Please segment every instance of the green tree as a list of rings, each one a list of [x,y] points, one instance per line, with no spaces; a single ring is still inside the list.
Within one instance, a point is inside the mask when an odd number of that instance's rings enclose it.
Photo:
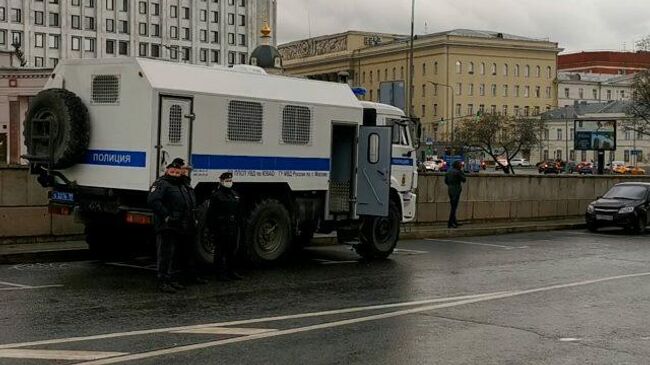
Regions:
[[[523,151],[530,150],[538,144],[543,130],[543,122],[538,118],[520,118],[490,114],[486,114],[477,119],[467,119],[462,121],[457,130],[457,141],[468,147],[480,150],[491,157],[502,169],[507,174],[515,172],[511,165],[511,160]],[[501,160],[506,160],[506,163]]]

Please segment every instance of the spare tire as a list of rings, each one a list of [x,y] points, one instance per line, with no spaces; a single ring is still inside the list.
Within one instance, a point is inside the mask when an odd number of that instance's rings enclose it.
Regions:
[[[62,89],[48,89],[42,91],[31,101],[25,121],[24,130],[25,144],[27,148],[28,157],[38,162],[49,162],[51,169],[63,169],[68,168],[82,161],[89,145],[90,133],[89,112],[80,98],[70,91]]]

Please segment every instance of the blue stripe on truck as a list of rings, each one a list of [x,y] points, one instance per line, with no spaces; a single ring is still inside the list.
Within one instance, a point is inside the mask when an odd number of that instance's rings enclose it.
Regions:
[[[146,166],[146,152],[134,151],[95,150],[88,150],[85,155],[83,161],[84,164],[107,166],[128,167],[134,167],[141,168]]]
[[[407,166],[412,166],[413,164],[413,160],[408,158],[392,158],[392,165]]]
[[[264,170],[287,171],[293,170],[298,171],[330,171],[330,160],[326,158],[305,158],[283,157],[251,156],[206,155],[192,155],[192,164],[195,169],[220,170]]]

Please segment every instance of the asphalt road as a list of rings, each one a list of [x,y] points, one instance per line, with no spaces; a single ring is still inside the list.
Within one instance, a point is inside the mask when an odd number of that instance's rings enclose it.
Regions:
[[[650,243],[647,236],[630,236],[617,232],[563,231],[457,239],[459,240],[403,241],[389,261],[363,262],[345,246],[310,249],[302,257],[277,268],[247,270],[245,281],[228,283],[212,282],[171,295],[157,293],[150,259],[134,259],[109,264],[89,261],[0,266],[0,364],[102,364],[117,363],[140,364],[504,364],[644,364],[650,357]]]

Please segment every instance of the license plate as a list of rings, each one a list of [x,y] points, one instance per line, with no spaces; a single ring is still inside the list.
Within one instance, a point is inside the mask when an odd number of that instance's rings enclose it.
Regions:
[[[51,200],[59,201],[64,202],[74,202],[74,194],[72,193],[56,191],[53,191],[51,195]]]
[[[614,216],[604,215],[597,215],[596,218],[597,220],[608,221],[613,221]]]

